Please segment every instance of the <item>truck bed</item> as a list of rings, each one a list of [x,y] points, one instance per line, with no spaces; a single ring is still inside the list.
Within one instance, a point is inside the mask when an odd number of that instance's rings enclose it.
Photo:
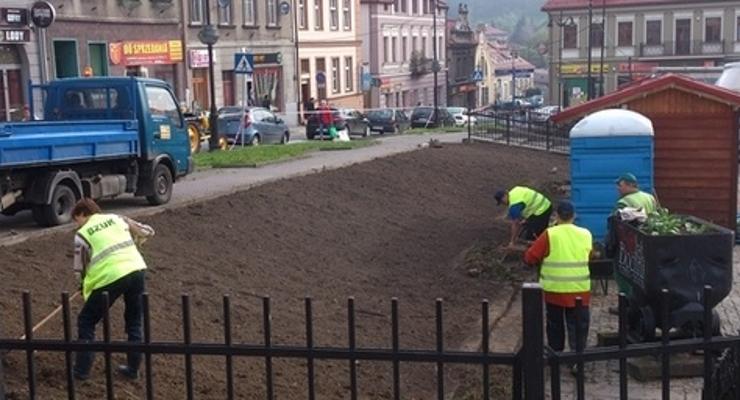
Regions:
[[[76,163],[107,159],[135,157],[139,151],[138,122],[134,120],[106,120],[104,121],[39,121],[15,123],[0,123],[0,169],[13,169],[47,165]]]

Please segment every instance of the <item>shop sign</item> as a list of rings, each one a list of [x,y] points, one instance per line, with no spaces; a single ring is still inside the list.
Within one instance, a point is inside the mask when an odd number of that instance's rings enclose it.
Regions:
[[[282,53],[266,53],[262,54],[254,54],[254,65],[267,64],[281,64],[282,60]]]
[[[153,40],[151,41],[136,41],[114,42],[110,44],[110,59],[112,64],[126,66],[150,65],[169,64],[175,64],[183,61],[183,48],[181,40]]]
[[[637,73],[651,73],[654,69],[660,65],[657,63],[635,62],[630,63],[622,63],[618,64],[618,71],[621,73],[630,73],[628,72]]]
[[[0,15],[2,18],[0,24],[11,25],[18,25],[23,26],[28,25],[28,10],[21,8],[0,8]]]
[[[190,68],[207,68],[209,64],[208,59],[208,51],[204,49],[190,49],[189,52],[189,64]],[[214,56],[214,64],[216,64],[216,60]]]
[[[561,66],[561,73],[564,75],[574,75],[587,74],[587,64],[566,64]],[[597,74],[601,72],[601,65],[597,63],[591,65],[591,73],[597,73]],[[607,73],[609,70],[609,65],[604,63],[603,68],[604,73]]]
[[[13,43],[21,43],[30,41],[30,31],[26,29],[4,29],[0,31],[0,42]]]

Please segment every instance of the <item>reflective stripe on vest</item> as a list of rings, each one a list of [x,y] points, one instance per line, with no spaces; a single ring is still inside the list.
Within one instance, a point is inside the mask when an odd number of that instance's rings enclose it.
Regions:
[[[86,300],[94,290],[104,287],[133,272],[145,269],[146,265],[132,238],[125,220],[117,215],[95,214],[90,217],[85,225],[77,232],[90,246],[91,258],[86,269],[83,284],[83,298]]]
[[[642,209],[645,213],[649,214],[656,211],[656,202],[654,197],[650,194],[640,191],[624,196],[618,200],[618,208],[627,207],[638,209]]]
[[[540,273],[540,283],[545,292],[560,293],[580,293],[590,291],[590,273],[588,263],[592,245],[592,237],[589,231],[571,224],[564,224],[556,226],[547,229],[549,245],[549,254],[543,261]]]
[[[551,202],[543,195],[529,188],[517,186],[511,189],[508,194],[509,206],[519,203],[523,203],[525,207],[522,212],[522,217],[526,219],[533,215],[536,216],[543,214],[551,206]]]

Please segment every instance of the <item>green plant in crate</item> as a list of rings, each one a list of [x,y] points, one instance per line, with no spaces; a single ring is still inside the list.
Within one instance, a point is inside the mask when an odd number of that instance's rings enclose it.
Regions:
[[[639,228],[648,234],[653,236],[676,235],[694,235],[706,233],[707,229],[705,225],[689,220],[687,217],[678,215],[671,214],[669,210],[661,207],[656,210],[656,212],[649,214],[647,221]]]

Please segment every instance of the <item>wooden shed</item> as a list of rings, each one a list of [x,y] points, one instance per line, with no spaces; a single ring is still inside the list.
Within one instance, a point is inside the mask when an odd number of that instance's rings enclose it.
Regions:
[[[740,115],[740,94],[720,87],[707,84],[679,75],[670,74],[657,77],[640,80],[620,90],[594,100],[567,109],[553,117],[553,122],[560,124],[573,122],[593,112],[609,108],[626,108],[643,114],[652,121],[655,133],[654,185],[661,205],[676,213],[691,214],[735,230],[737,210],[738,166],[738,119]],[[631,169],[626,164],[625,171]]]

